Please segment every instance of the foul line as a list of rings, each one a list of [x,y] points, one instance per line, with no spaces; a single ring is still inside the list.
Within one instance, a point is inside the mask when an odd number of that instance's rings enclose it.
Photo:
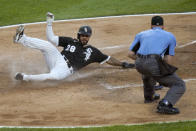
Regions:
[[[177,48],[182,48],[196,43],[196,40],[193,41],[183,45],[177,46]]]
[[[111,46],[100,48],[98,49],[103,50],[115,49],[127,47],[131,46],[129,45],[114,45],[116,46]],[[196,44],[196,40],[193,41],[182,45],[175,47],[178,48],[183,48],[190,45]]]
[[[144,85],[142,84],[133,84],[135,83],[129,84],[118,86],[113,86],[108,83],[100,83],[101,86],[105,87],[105,88],[110,90],[115,89],[125,88],[132,87],[140,87]]]
[[[114,49],[118,48],[116,49],[120,48],[127,47],[127,45],[119,45],[115,46],[111,46],[107,47],[99,48],[101,50]]]
[[[193,81],[196,80],[195,78],[191,78],[187,79],[184,79],[185,82]]]
[[[124,85],[116,86],[112,86],[111,84],[107,83],[101,83],[99,84],[109,90],[118,89],[132,87],[132,88],[139,87],[143,86],[143,84],[137,84],[133,83]],[[183,79],[183,81],[187,82],[196,80],[196,78],[191,78],[187,79]]]
[[[115,126],[119,126],[117,125],[93,125],[91,126],[0,126],[0,128],[53,128],[51,129],[58,128],[56,129],[63,128],[93,128],[106,127]],[[189,122],[196,121],[196,119],[192,119],[194,120],[185,120],[169,121],[153,122],[136,123],[132,124],[123,124],[121,125],[128,126],[142,125],[153,124],[162,124],[167,123],[165,124],[169,123],[184,122]]]
[[[111,16],[98,17],[86,18],[73,19],[61,20],[56,20],[54,21],[55,23],[62,22],[76,21],[85,20],[92,20],[101,19],[116,18],[125,17],[140,16],[146,16],[161,15],[187,15],[196,14],[196,12],[183,12],[181,13],[163,13],[147,14],[141,14],[131,15],[127,15]],[[24,25],[28,25],[41,24],[45,24],[46,22],[45,20],[44,22],[40,22],[28,23],[20,23]],[[12,27],[16,27],[17,26],[21,24],[16,24],[17,25],[13,25],[5,26],[0,27],[0,29],[8,28]]]

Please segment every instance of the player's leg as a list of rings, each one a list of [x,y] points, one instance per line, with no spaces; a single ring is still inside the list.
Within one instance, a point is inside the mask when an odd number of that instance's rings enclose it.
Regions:
[[[59,68],[59,66],[57,66],[58,70],[55,69],[50,72],[51,73],[42,74],[32,75],[28,75],[24,73],[19,73],[16,75],[16,79],[18,80],[31,81],[37,81],[52,80],[61,80],[72,74],[72,71],[71,70],[67,68],[67,69],[64,67],[62,68],[63,70],[60,70],[61,68]]]
[[[37,49],[43,52],[54,53],[52,52],[56,52],[60,53],[59,52],[56,47],[49,42],[47,41],[36,38],[30,37],[25,35],[24,32],[24,27],[25,26],[21,25],[16,29],[16,35],[14,37],[14,43],[19,43],[27,47]]]
[[[70,70],[68,68],[67,64],[64,59],[63,57],[56,47],[51,44],[50,42],[35,38],[29,37],[24,34],[24,27],[20,25],[16,32],[16,34],[14,38],[14,42],[17,43],[19,43],[30,48],[32,48],[40,50],[43,54],[45,58],[47,65],[50,71],[50,72],[46,74],[32,75],[28,75],[20,73],[16,74],[15,78],[18,80],[26,80],[28,81],[29,80],[41,81],[49,79],[59,80],[64,78],[70,74]],[[60,72],[57,70],[61,70],[61,73],[54,73],[56,72]]]
[[[17,73],[15,77],[16,80],[31,81],[37,81],[52,80],[61,80],[72,74],[72,69],[70,69],[66,66],[61,68],[60,69],[58,65],[57,67],[56,65],[56,69],[54,69],[49,73],[43,74],[32,75],[28,75],[24,73]],[[57,70],[56,70],[57,68],[59,69]]]
[[[21,36],[21,38],[18,42],[23,45],[27,47],[40,50],[43,54],[45,58],[46,63],[50,71],[55,66],[56,62],[58,59],[62,59],[64,62],[64,59],[60,57],[62,57],[62,56],[56,47],[49,42],[47,41],[35,38],[29,37],[25,35],[24,34],[22,38]]]
[[[27,75],[24,73],[17,73],[15,77],[16,80],[33,81],[42,81],[52,79],[52,75],[49,73],[45,74],[31,75]]]
[[[52,80],[61,80],[72,74],[72,68],[69,68],[67,64],[64,60],[62,61],[58,61],[57,59],[56,64],[53,69],[49,72],[51,73],[44,74],[34,75],[30,75],[24,74],[23,76],[23,80],[28,81],[37,81]]]

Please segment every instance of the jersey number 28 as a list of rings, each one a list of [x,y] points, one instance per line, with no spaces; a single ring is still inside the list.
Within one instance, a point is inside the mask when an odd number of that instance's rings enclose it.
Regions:
[[[67,48],[65,49],[66,51],[75,52],[76,47],[75,46],[67,45]]]

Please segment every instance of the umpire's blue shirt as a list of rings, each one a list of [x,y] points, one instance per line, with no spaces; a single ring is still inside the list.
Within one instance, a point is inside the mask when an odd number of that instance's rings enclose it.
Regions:
[[[149,30],[144,31],[137,34],[132,44],[129,49],[132,51],[136,52],[136,54],[146,55],[153,54],[158,54],[162,56],[162,54],[163,56],[166,52],[168,56],[169,55],[174,56],[175,52],[176,40],[175,36],[171,33],[164,30],[159,27],[155,27]],[[134,50],[136,46],[139,46],[139,50],[138,48],[137,51],[134,51]]]

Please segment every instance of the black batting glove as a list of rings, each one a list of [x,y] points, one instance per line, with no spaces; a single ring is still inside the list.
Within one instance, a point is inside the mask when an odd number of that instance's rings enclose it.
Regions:
[[[122,68],[135,68],[135,64],[130,63],[126,62],[122,62]]]

